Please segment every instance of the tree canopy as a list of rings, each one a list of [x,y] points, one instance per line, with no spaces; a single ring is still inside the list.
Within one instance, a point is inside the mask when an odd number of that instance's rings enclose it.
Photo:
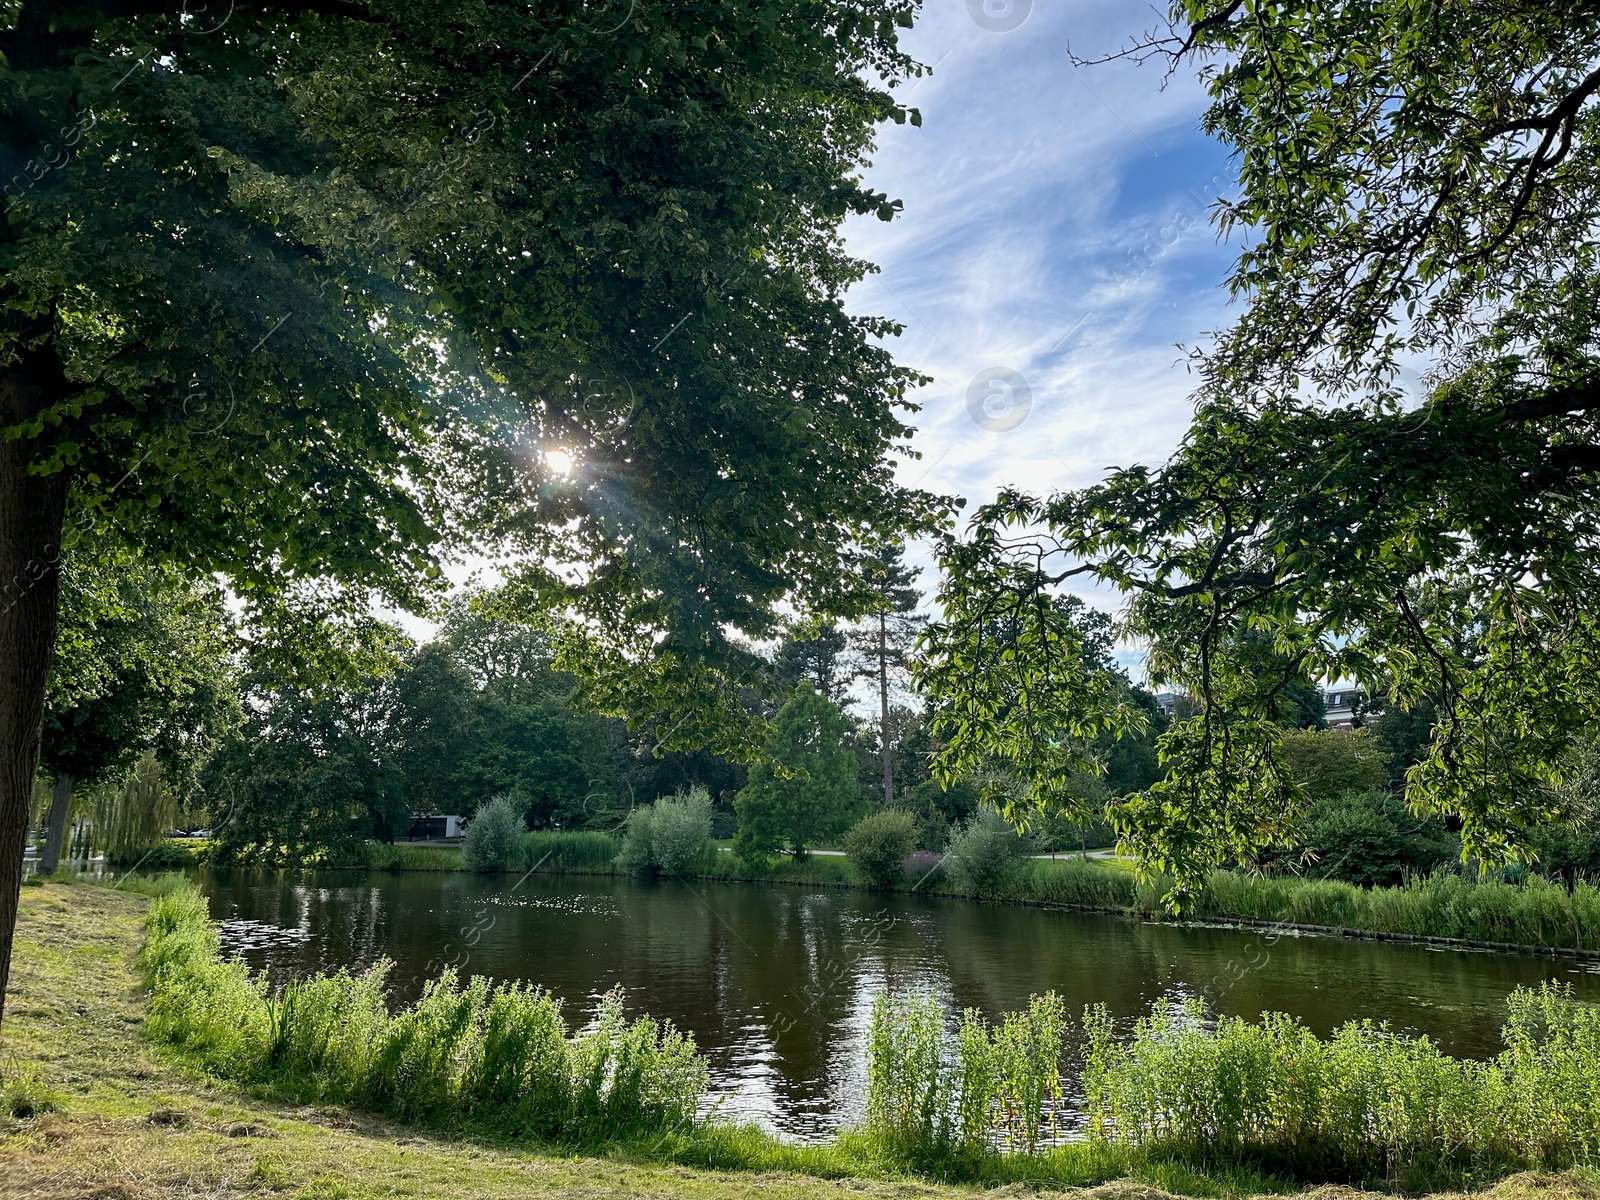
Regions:
[[[858,178],[878,123],[918,119],[888,89],[919,69],[896,45],[914,0],[835,0],[509,4],[493,0],[311,0],[200,11],[178,3],[21,0],[0,25],[0,179],[7,197],[0,242],[0,861],[0,929],[9,935],[64,553],[89,535],[196,573],[224,572],[255,625],[276,626],[307,651],[329,643],[302,633],[322,616],[361,632],[373,598],[410,608],[427,602],[445,550],[488,549],[522,561],[519,604],[570,619],[566,662],[592,675],[598,703],[655,725],[664,744],[758,746],[759,725],[729,690],[756,662],[744,644],[777,628],[779,605],[850,615],[861,607],[857,547],[929,523],[940,503],[892,480],[915,376],[877,343],[894,324],[844,313],[841,292],[870,268],[842,252],[837,225],[848,212],[892,217],[897,205]]]
[[[934,680],[963,718],[950,743],[977,736],[1004,750],[1049,723],[1081,736],[1120,719],[1045,618],[1044,599],[1073,574],[1091,575],[1126,592],[1121,632],[1149,646],[1149,681],[1189,692],[1196,708],[1161,736],[1164,778],[1113,808],[1119,833],[1184,889],[1211,866],[1290,839],[1306,805],[1280,750],[1295,691],[1334,678],[1360,681],[1381,708],[1438,707],[1429,751],[1407,774],[1414,807],[1459,817],[1464,852],[1490,862],[1532,854],[1539,827],[1560,815],[1575,748],[1600,717],[1597,546],[1600,386],[1596,333],[1600,12],[1579,3],[1295,3],[1267,8],[1234,0],[1174,4],[1168,27],[1137,41],[1123,56],[1198,67],[1212,99],[1202,124],[1236,153],[1238,185],[1216,205],[1216,224],[1246,242],[1228,282],[1241,307],[1236,322],[1195,354],[1201,382],[1193,426],[1166,465],[1115,469],[1103,484],[1042,499],[1010,491],[976,514],[969,540],[946,543],[954,634],[977,645],[977,626],[1008,610],[1037,614],[1011,641]],[[1396,373],[1421,365],[1426,392],[1408,402]]]

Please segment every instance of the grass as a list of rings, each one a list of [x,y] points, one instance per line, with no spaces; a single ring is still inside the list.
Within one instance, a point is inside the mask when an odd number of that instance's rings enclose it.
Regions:
[[[0,1088],[24,1088],[49,1100],[30,1115],[0,1113],[0,1195],[144,1200],[243,1193],[287,1200],[368,1200],[395,1196],[476,1200],[621,1195],[716,1200],[971,1200],[973,1185],[1090,1188],[1081,1200],[1160,1200],[1161,1194],[1227,1198],[1297,1190],[1255,1168],[1187,1162],[1176,1157],[1086,1145],[1009,1158],[1004,1169],[965,1175],[960,1187],[916,1177],[857,1138],[811,1147],[787,1146],[748,1127],[677,1128],[643,1141],[618,1139],[601,1154],[410,1124],[336,1104],[300,1105],[258,1096],[196,1068],[191,1059],[143,1036],[146,1003],[133,959],[147,900],[124,890],[49,883],[22,892],[15,967],[0,1051]],[[1552,1175],[1520,1174],[1478,1194],[1486,1200],[1600,1200],[1600,1175],[1581,1168]],[[1316,1200],[1356,1200],[1350,1189],[1321,1188]],[[171,881],[148,884],[149,891],[171,890]]]
[[[1534,876],[1519,884],[1476,880],[1448,872],[1411,879],[1401,886],[1365,889],[1344,882],[1214,871],[1196,899],[1193,916],[1216,919],[1244,919],[1326,926],[1337,929],[1441,937],[1547,948],[1600,949],[1600,888],[1585,882],[1571,887]],[[1131,872],[1091,860],[1035,860],[1020,866],[996,898],[1023,899],[1110,908],[1158,916],[1164,880],[1141,884]]]
[[[399,843],[372,842],[362,845],[362,865],[369,869],[396,871],[457,871],[464,868],[460,850],[454,847],[422,846]]]

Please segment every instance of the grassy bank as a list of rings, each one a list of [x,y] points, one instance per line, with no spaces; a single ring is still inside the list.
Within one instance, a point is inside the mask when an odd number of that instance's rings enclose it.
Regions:
[[[244,1194],[305,1200],[363,1200],[399,1196],[506,1200],[510,1198],[639,1195],[701,1200],[963,1200],[976,1184],[1005,1184],[1027,1178],[1056,1185],[1092,1186],[1103,1200],[1160,1200],[1163,1192],[1196,1197],[1239,1197],[1262,1193],[1269,1183],[1254,1171],[1198,1170],[1176,1161],[1105,1154],[1045,1155],[1006,1175],[974,1178],[962,1187],[915,1178],[859,1141],[816,1147],[787,1146],[749,1129],[663,1130],[643,1139],[620,1136],[588,1147],[544,1141],[514,1142],[502,1134],[449,1121],[405,1123],[346,1104],[294,1102],[199,1069],[193,1056],[147,1036],[148,999],[136,963],[146,899],[108,888],[53,883],[24,889],[0,1060],[0,1195],[125,1200]],[[1600,1179],[1571,1175],[1501,1188],[1493,1200],[1551,1200],[1600,1200]]]
[[[605,1146],[522,1141],[448,1120],[399,1122],[347,1104],[289,1102],[270,1087],[239,1088],[143,1032],[147,1003],[133,963],[145,901],[110,889],[52,884],[24,889],[13,988],[7,1005],[1,1092],[26,1099],[15,1115],[0,1111],[0,1195],[131,1199],[243,1193],[308,1200],[361,1200],[382,1196],[505,1198],[586,1195],[647,1195],[702,1200],[855,1200],[971,1197],[971,1185],[1087,1186],[1090,1200],[1159,1200],[1160,1190],[1203,1198],[1294,1191],[1254,1166],[1219,1164],[1215,1153],[1185,1157],[1154,1148],[1080,1147],[1034,1155],[993,1156],[960,1187],[911,1176],[907,1156],[886,1155],[863,1136],[820,1147],[787,1147],[753,1131],[720,1127],[660,1129],[647,1139],[614,1136]],[[1482,1194],[1493,1200],[1600,1200],[1600,1175],[1580,1168],[1553,1175],[1519,1175]],[[983,1061],[1003,1067],[1037,1027],[1023,1018],[987,1031]],[[1246,1060],[1242,1042],[1228,1053],[1205,1051],[1218,1070],[1160,1075],[1174,1084],[1206,1078],[1226,1083]],[[1269,1127],[1238,1105],[1218,1112],[1247,1114],[1231,1128]],[[1318,1200],[1356,1196],[1351,1190],[1321,1188]],[[1156,1091],[1153,1111],[1172,1110],[1174,1098]]]

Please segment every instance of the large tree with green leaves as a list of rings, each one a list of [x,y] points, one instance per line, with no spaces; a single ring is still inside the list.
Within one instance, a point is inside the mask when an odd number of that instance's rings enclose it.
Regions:
[[[144,755],[152,755],[174,800],[187,800],[194,792],[198,773],[215,747],[240,720],[233,659],[234,643],[220,588],[212,580],[193,581],[168,568],[129,561],[109,561],[81,552],[74,554],[62,580],[61,626],[46,703],[40,749],[41,765],[55,777],[42,869],[47,873],[57,868],[76,785],[103,783]]]
[[[780,847],[802,859],[820,841],[841,835],[854,819],[860,795],[857,784],[858,763],[845,741],[850,726],[844,712],[803,681],[775,717],[769,750],[770,759],[752,767],[748,784],[739,793],[735,802],[739,823],[733,850],[746,861],[762,862]]]
[[[1185,887],[1213,864],[1289,838],[1306,802],[1281,756],[1282,731],[1296,685],[1349,677],[1390,708],[1437,705],[1430,752],[1407,775],[1414,807],[1458,816],[1465,853],[1493,860],[1529,854],[1540,825],[1559,816],[1573,748],[1600,716],[1600,346],[1596,299],[1600,297],[1600,9],[1574,0],[1253,4],[1246,0],[1186,0],[1173,6],[1169,26],[1138,41],[1123,55],[1200,68],[1212,100],[1202,124],[1236,153],[1238,185],[1214,210],[1218,225],[1246,242],[1229,281],[1241,315],[1196,357],[1202,381],[1193,427],[1166,465],[1115,470],[1102,485],[1043,499],[1009,492],[977,515],[972,539],[946,548],[947,568],[977,567],[952,585],[957,624],[1001,606],[1022,612],[1073,574],[1089,574],[1126,590],[1125,633],[1148,643],[1150,680],[1188,690],[1196,709],[1162,736],[1165,778],[1116,808],[1118,832]],[[1031,727],[1112,722],[1070,656],[1053,653],[1046,621],[1020,624],[1015,675],[1025,676],[1030,703],[998,714],[975,709],[966,730],[1010,746]],[[1422,366],[1426,394],[1408,401],[1398,373]],[[958,628],[942,647],[947,663],[971,662]],[[949,680],[958,696],[998,686]]]
[[[767,637],[783,599],[805,609],[859,609],[855,546],[924,520],[931,502],[894,485],[891,460],[913,376],[876,343],[893,325],[844,313],[840,293],[868,268],[841,252],[837,225],[847,212],[892,217],[895,205],[858,178],[877,123],[915,118],[887,88],[918,68],[895,45],[916,0],[645,0],[511,4],[495,0],[301,0],[200,9],[177,0],[19,0],[0,25],[0,177],[7,200],[0,232],[0,980],[2,994],[64,550],[90,533],[197,572],[223,572],[252,613],[300,633],[308,610],[358,623],[374,597],[407,607],[425,599],[441,544],[491,543],[565,569],[529,572],[524,595],[579,619],[602,700],[622,709],[633,697],[677,737],[757,742],[729,707],[712,720],[684,716],[750,662],[734,639]]]

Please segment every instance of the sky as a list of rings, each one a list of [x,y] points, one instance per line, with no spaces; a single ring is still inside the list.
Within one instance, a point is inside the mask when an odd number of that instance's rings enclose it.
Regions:
[[[933,71],[896,89],[904,102],[921,109],[922,125],[885,127],[865,181],[905,204],[894,222],[853,217],[845,229],[849,251],[881,267],[849,295],[852,311],[890,316],[905,327],[890,347],[898,360],[933,378],[918,394],[915,445],[923,459],[901,465],[902,481],[966,498],[968,512],[1007,484],[1042,493],[1095,483],[1112,466],[1163,461],[1188,424],[1193,386],[1185,351],[1231,320],[1223,282],[1234,255],[1208,223],[1208,206],[1233,183],[1227,152],[1197,129],[1205,98],[1188,66],[1163,86],[1163,66],[1117,63],[1074,69],[1068,52],[1090,58],[1120,48],[1155,21],[1152,8],[1125,0],[926,0],[923,15],[902,46]],[[1083,585],[1084,597],[1111,609],[1117,597]]]

